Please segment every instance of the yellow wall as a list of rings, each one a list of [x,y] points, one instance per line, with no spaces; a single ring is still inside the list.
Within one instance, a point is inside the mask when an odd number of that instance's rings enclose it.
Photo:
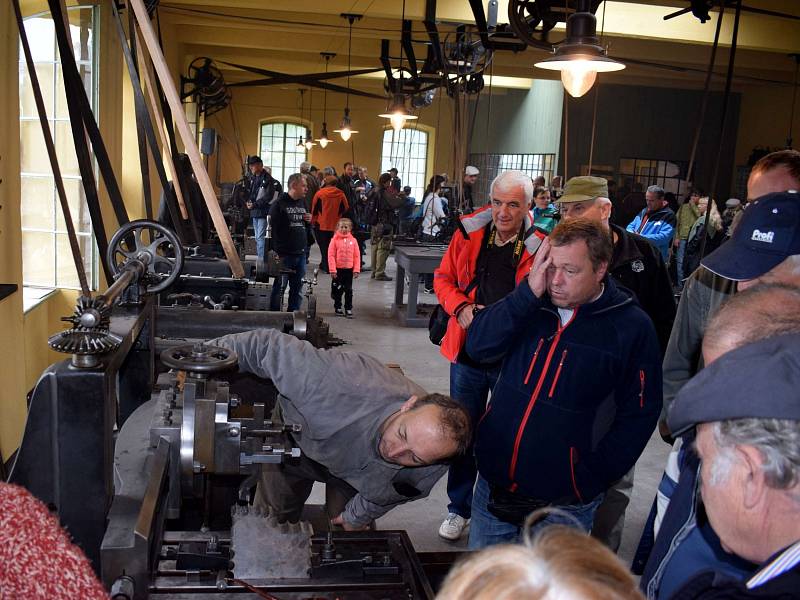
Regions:
[[[747,87],[742,94],[736,152],[736,165],[744,165],[755,146],[782,148],[786,143],[792,99],[792,87],[765,86]],[[800,102],[795,109],[793,133],[794,132],[794,148],[800,147]]]
[[[17,68],[0,68],[0,89],[4,90],[0,97],[0,282],[21,284],[22,279],[19,160],[18,73]],[[23,331],[22,289],[0,302],[0,429],[0,447],[3,459],[7,460],[11,453],[18,445],[25,416],[25,368],[26,338]],[[17,33],[15,17],[10,2],[1,2],[0,7],[0,65],[17,64]]]
[[[325,148],[314,146],[308,155],[308,161],[320,168],[331,165],[339,172],[346,161],[367,167],[371,177],[376,180],[380,172],[382,135],[388,120],[377,116],[386,110],[386,101],[350,96],[351,119],[356,133],[345,143],[332,131],[338,128],[343,114],[345,99],[342,94],[328,94],[327,122],[329,135],[334,141]],[[233,105],[245,154],[258,154],[259,125],[262,121],[283,118],[292,122],[299,122],[299,93],[295,90],[283,90],[276,87],[234,88]],[[452,168],[450,157],[452,129],[451,100],[446,97],[440,104],[439,95],[431,106],[421,110],[417,126],[412,123],[408,127],[419,127],[430,133],[430,144],[427,178],[434,173],[450,172]],[[221,181],[236,181],[241,175],[241,164],[235,149],[235,137],[229,108],[210,116],[205,126],[215,128],[224,140],[219,145],[218,157],[221,162]],[[315,137],[320,136],[323,117],[321,92],[315,90],[313,96],[314,108],[308,121],[308,93],[305,94],[304,125],[312,126]],[[213,178],[216,168],[214,158],[209,164],[209,171]]]

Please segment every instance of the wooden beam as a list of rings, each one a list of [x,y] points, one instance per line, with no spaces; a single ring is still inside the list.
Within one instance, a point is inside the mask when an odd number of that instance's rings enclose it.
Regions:
[[[198,148],[196,141],[192,133],[175,85],[142,0],[130,0],[129,5],[134,13],[155,69],[173,114],[177,128],[191,162],[194,172],[232,272],[234,278],[244,278],[244,269],[235,247]]]

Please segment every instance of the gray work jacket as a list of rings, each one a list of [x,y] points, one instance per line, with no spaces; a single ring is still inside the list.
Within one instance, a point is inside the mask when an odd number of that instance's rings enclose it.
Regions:
[[[662,419],[666,418],[679,391],[702,367],[702,342],[707,324],[726,300],[736,293],[736,282],[717,275],[700,265],[686,280],[663,361],[663,406]]]
[[[423,396],[427,393],[417,384],[367,355],[338,349],[320,350],[305,341],[273,329],[259,329],[254,331],[224,336],[210,343],[233,349],[238,355],[240,370],[272,380],[279,392],[278,400],[285,422],[301,424],[302,432],[294,436],[304,454],[327,468],[332,475],[345,481],[359,492],[348,503],[343,514],[346,521],[354,526],[362,526],[381,516],[398,504],[427,496],[434,485],[449,467],[444,464],[410,468],[387,462],[379,455],[380,425],[413,395]]]

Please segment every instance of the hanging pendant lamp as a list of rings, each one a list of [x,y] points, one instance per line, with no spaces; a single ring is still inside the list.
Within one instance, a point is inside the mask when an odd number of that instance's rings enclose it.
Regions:
[[[326,148],[328,144],[332,142],[328,135],[326,118],[327,104],[327,89],[324,90],[323,113],[323,118],[321,135],[317,140],[322,149]],[[322,52],[321,54],[326,61],[325,68],[325,72],[327,75],[330,59],[337,55],[333,53]]]
[[[306,139],[305,137],[304,146],[308,152],[313,147],[317,145],[314,141],[313,133],[311,128],[307,128]],[[309,103],[309,107],[308,122],[311,123],[312,110],[313,100],[313,88],[309,88],[310,96]]]
[[[413,120],[418,118],[418,116],[408,112],[405,105],[405,100],[402,94],[399,93],[394,95],[390,104],[386,112],[378,116],[389,119],[390,122],[393,129],[398,132],[403,128],[407,120]]]
[[[403,93],[403,71],[402,67],[403,57],[403,47],[402,40],[403,32],[402,25],[405,20],[405,12],[406,2],[403,0],[401,23],[401,36],[399,72],[399,81],[395,92],[389,104],[387,111],[377,116],[389,119],[393,129],[398,133],[403,127],[407,121],[419,118],[411,113],[406,109]]]
[[[305,89],[300,88],[298,91],[300,95],[300,112],[299,121],[302,126],[304,111],[304,99]],[[304,138],[300,134],[298,137],[298,141],[296,145],[296,149],[301,150],[305,150]]]
[[[624,69],[625,65],[607,56],[605,49],[601,46],[596,31],[596,17],[590,12],[591,0],[576,0],[576,11],[566,19],[566,40],[555,49],[553,56],[537,63],[533,66],[544,69],[561,71],[561,77],[564,88],[572,97],[581,97],[589,91],[595,82],[598,72],[612,72]]]
[[[348,66],[347,85],[346,104],[344,110],[344,115],[339,128],[333,131],[338,133],[343,141],[348,141],[354,133],[358,133],[358,131],[352,129],[349,104],[349,92],[351,61],[352,33],[352,29],[354,21],[360,19],[361,15],[347,14],[341,15],[348,20],[349,24],[348,53]]]

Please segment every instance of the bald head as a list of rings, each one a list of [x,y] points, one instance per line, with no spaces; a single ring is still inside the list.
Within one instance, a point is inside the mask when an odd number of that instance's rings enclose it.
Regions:
[[[749,202],[769,193],[800,189],[800,152],[789,149],[771,153],[761,158],[753,167],[747,183],[747,198]]]
[[[706,329],[703,341],[703,357],[705,365],[709,364],[728,352],[750,343],[777,335],[791,333],[800,333],[800,288],[780,283],[766,283],[755,286],[737,294],[727,301],[710,321]]]

